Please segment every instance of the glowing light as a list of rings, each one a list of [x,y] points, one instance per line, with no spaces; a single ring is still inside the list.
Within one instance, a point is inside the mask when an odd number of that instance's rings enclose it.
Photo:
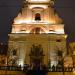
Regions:
[[[59,61],[51,61],[51,68],[54,64],[54,66],[57,66],[58,62]]]
[[[28,20],[18,20],[14,21],[14,24],[19,24],[26,23],[30,23],[32,21]]]
[[[23,23],[28,24],[55,24],[55,21],[53,20],[49,20],[51,21],[46,20],[42,21],[44,20],[39,21],[31,20],[28,18],[26,20],[20,17],[20,18],[14,20],[14,24],[25,24]]]
[[[73,72],[75,75],[75,68],[73,68]]]
[[[26,31],[26,33],[30,33],[30,31]]]
[[[56,33],[59,34],[64,34],[64,30],[62,29],[58,29],[60,30],[56,30]]]
[[[47,32],[47,33],[51,33],[60,34],[64,34],[64,30],[62,29],[63,30],[59,29],[60,30],[56,29],[54,29],[52,30]]]
[[[49,2],[51,0],[28,0],[26,1],[33,2]]]
[[[51,24],[56,24],[55,20],[53,19],[52,19],[48,22]]]
[[[15,19],[14,24],[24,24],[22,23],[29,24],[49,24],[49,22],[43,21],[45,22],[41,21],[37,22],[38,21],[33,20],[35,21],[28,20],[24,20],[20,19],[22,20],[18,19],[20,20],[16,20]]]
[[[67,38],[67,35],[63,36],[66,38]]]
[[[44,8],[45,9],[49,6],[45,5],[29,5],[30,10],[31,9],[37,7]]]
[[[13,23],[15,24],[20,24],[24,21],[20,20],[18,20]]]
[[[48,1],[46,0],[30,0],[33,1],[38,1],[36,2],[41,1]]]
[[[19,65],[23,66],[24,64],[23,60],[20,60],[18,65]]]

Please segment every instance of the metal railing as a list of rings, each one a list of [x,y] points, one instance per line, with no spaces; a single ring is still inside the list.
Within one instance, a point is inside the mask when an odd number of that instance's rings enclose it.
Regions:
[[[62,71],[67,72],[72,72],[74,68],[75,67],[51,67],[44,69],[46,70],[49,72],[64,72]],[[15,66],[0,66],[0,70],[4,70],[13,71],[23,71],[25,68],[25,70],[29,70],[28,67]],[[29,69],[32,70],[34,69]],[[43,70],[43,69],[39,69],[42,70]]]

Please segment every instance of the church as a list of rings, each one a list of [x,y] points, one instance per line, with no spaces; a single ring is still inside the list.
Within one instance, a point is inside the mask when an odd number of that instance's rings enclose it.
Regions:
[[[64,25],[63,21],[54,8],[54,0],[24,0],[23,2],[24,6],[23,4],[22,10],[17,16],[16,18],[15,16],[14,23],[12,25],[12,29],[11,34],[7,35],[9,36],[8,49],[8,65],[17,65],[15,66],[19,65],[24,66],[26,64],[31,65],[32,67],[36,66],[37,68],[37,64],[39,66],[44,65],[52,67],[53,66],[62,66],[62,61],[65,67],[66,66],[73,66],[72,61],[68,63],[64,63],[63,59],[65,58],[67,54],[66,42],[67,34],[65,34],[64,29]],[[68,59],[66,57],[65,61]]]

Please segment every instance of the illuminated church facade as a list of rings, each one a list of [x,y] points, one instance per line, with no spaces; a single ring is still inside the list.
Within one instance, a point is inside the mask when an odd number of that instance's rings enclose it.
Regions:
[[[64,29],[64,25],[62,20],[58,15],[55,10],[53,6],[54,6],[54,1],[52,0],[27,0],[25,1],[24,2],[24,7],[22,8],[22,12],[20,12],[14,20],[14,23],[12,25],[12,29],[11,34],[7,35],[9,36],[8,51],[8,65],[19,65],[24,66],[24,64],[34,65],[35,64],[43,65],[43,64],[52,66],[55,65],[53,66],[61,65],[59,66],[63,65],[61,63],[63,58],[67,55],[66,40],[67,35],[65,34]],[[70,66],[69,64],[65,64],[65,66]]]

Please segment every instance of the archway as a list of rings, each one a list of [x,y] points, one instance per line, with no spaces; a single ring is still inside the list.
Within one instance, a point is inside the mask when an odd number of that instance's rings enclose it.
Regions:
[[[32,65],[34,70],[35,69],[39,69],[43,63],[43,59],[44,57],[42,45],[40,45],[40,44],[36,46],[36,45],[33,44],[31,48],[30,55],[29,53],[30,58],[30,62]]]
[[[31,33],[38,34],[45,33],[45,32],[42,28],[38,27],[33,28],[30,32]]]
[[[36,13],[35,16],[35,21],[41,21],[41,17],[40,13]]]

